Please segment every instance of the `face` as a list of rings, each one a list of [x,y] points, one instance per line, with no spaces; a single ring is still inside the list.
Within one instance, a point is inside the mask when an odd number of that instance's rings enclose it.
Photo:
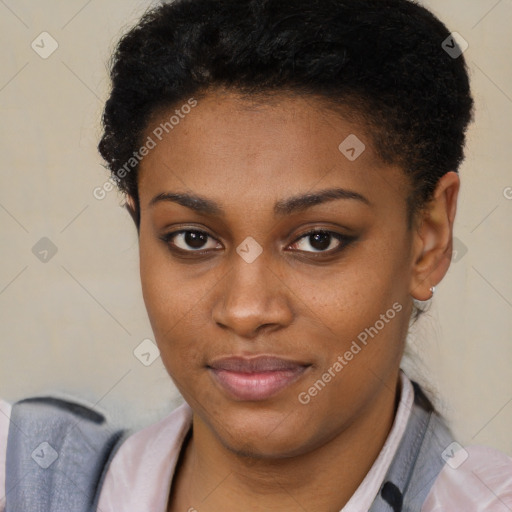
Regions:
[[[410,284],[412,234],[407,229],[406,200],[410,187],[401,169],[381,163],[374,152],[368,131],[323,106],[317,99],[279,96],[266,103],[254,104],[231,93],[214,92],[199,101],[192,109],[181,109],[180,119],[159,142],[154,130],[172,116],[176,109],[158,113],[146,131],[158,143],[140,163],[139,186],[141,215],[140,232],[140,264],[144,300],[165,367],[196,416],[223,445],[234,452],[283,457],[307,452],[329,441],[377,404],[396,380],[411,311]]]

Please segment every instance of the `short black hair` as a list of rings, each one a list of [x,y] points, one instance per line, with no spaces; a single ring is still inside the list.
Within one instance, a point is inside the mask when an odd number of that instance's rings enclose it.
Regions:
[[[448,171],[457,171],[462,160],[467,126],[471,119],[473,106],[466,64],[463,55],[454,58],[441,46],[451,34],[444,24],[425,8],[410,0],[176,0],[149,9],[134,27],[121,38],[111,60],[112,89],[103,114],[104,132],[98,147],[120,189],[138,201],[136,165],[120,179],[118,172],[142,144],[141,138],[151,115],[161,109],[205,93],[217,87],[257,96],[275,92],[319,96],[336,105],[347,107],[365,121],[371,129],[375,149],[385,162],[398,163],[411,178],[414,191],[410,198],[410,209],[416,211],[430,199],[440,177]]]
[[[466,63],[463,56],[446,51],[446,40],[451,48],[457,45],[445,25],[427,9],[410,0],[177,0],[148,9],[136,25],[121,38],[111,60],[112,89],[103,114],[104,132],[98,147],[120,189],[134,198],[137,208],[135,220],[139,224],[137,177],[137,160],[132,159],[134,151],[141,147],[151,116],[165,108],[200,97],[217,88],[257,97],[279,93],[317,97],[354,114],[368,126],[374,148],[384,162],[398,164],[410,179],[412,193],[408,198],[409,227],[413,216],[431,200],[437,183],[446,172],[457,171],[463,158],[466,129],[472,117],[473,105]]]

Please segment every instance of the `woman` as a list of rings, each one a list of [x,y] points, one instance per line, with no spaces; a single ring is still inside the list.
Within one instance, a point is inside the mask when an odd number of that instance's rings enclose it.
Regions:
[[[460,446],[417,384],[399,369],[410,321],[422,313],[417,302],[429,301],[451,264],[453,226],[460,183],[458,172],[473,104],[462,49],[443,24],[423,8],[407,0],[183,0],[151,9],[120,42],[113,59],[111,94],[104,111],[104,132],[99,148],[126,200],[139,234],[141,279],[145,303],[165,368],[187,402],[158,423],[109,444],[100,457],[102,470],[94,501],[98,511],[371,511],[512,510],[512,458],[491,448]],[[7,512],[17,510],[8,495],[17,485],[8,468],[16,456],[10,425],[7,461]],[[45,444],[32,458],[47,458],[51,451]],[[80,411],[84,424],[95,421]]]

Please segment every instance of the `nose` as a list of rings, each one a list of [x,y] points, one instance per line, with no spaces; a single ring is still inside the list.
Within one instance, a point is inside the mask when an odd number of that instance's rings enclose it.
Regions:
[[[228,329],[240,337],[254,339],[264,331],[273,331],[290,325],[295,317],[291,304],[292,293],[284,281],[270,265],[266,258],[262,255],[250,264],[244,261],[238,254],[234,254],[231,270],[226,276],[218,290],[212,313],[213,319],[221,328]]]

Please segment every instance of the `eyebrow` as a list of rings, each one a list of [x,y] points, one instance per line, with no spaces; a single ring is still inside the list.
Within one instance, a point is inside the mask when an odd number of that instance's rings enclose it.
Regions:
[[[338,199],[353,200],[359,201],[369,206],[371,205],[370,201],[365,197],[357,192],[341,188],[333,188],[291,197],[277,202],[274,207],[274,211],[275,215],[287,215],[307,209],[313,206]]]
[[[150,207],[160,202],[174,202],[202,214],[216,216],[225,216],[225,211],[214,201],[195,194],[185,193],[176,193],[166,192],[156,196],[150,201],[149,205]]]
[[[279,216],[290,215],[329,201],[340,199],[351,200],[356,200],[371,207],[371,202],[364,196],[354,191],[341,188],[332,188],[310,193],[293,196],[276,202],[274,206],[274,215]],[[178,193],[166,192],[155,196],[149,203],[150,207],[160,202],[173,202],[193,210],[201,214],[221,217],[225,217],[226,212],[219,204],[212,200],[199,195],[188,193]]]

